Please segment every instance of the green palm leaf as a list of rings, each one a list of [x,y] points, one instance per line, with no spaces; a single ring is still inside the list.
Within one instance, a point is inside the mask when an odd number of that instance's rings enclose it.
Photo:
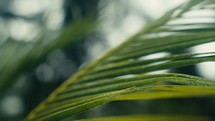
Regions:
[[[174,22],[177,21],[182,21],[187,19],[187,13],[197,10],[211,10],[210,6],[215,4],[213,0],[200,1],[202,0],[192,0],[171,10],[162,17],[146,27],[119,46],[113,49],[99,59],[87,65],[65,82],[57,89],[43,102],[33,111],[29,115],[25,120],[43,120],[47,121],[58,120],[62,120],[69,117],[72,117],[82,112],[97,106],[116,100],[142,100],[151,99],[174,98],[198,97],[215,95],[215,82],[202,78],[189,75],[172,73],[162,74],[156,74],[150,73],[155,71],[182,67],[208,61],[215,61],[215,52],[199,53],[189,53],[173,54],[180,50],[185,50],[196,45],[205,43],[214,42],[215,34],[215,29],[214,22],[208,22],[200,21],[196,23],[188,22]],[[143,58],[156,53],[167,52],[168,56],[152,58],[151,59]],[[167,117],[162,119],[171,120],[176,118]],[[140,120],[136,117],[132,117],[131,120]],[[121,118],[123,119],[117,118],[116,119],[122,120],[126,117]],[[151,120],[155,120],[152,117]]]

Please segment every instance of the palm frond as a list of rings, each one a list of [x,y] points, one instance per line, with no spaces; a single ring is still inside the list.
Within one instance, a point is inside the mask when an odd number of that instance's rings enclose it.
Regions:
[[[156,74],[150,73],[155,71],[182,67],[208,61],[215,61],[215,52],[199,53],[189,53],[173,54],[180,50],[186,50],[194,46],[205,43],[214,42],[215,35],[215,31],[214,21],[207,22],[200,20],[196,23],[187,21],[185,20],[194,16],[187,16],[188,13],[198,10],[213,10],[208,6],[215,5],[214,1],[210,0],[203,1],[199,0],[192,0],[171,10],[162,17],[146,27],[119,46],[111,50],[101,58],[87,65],[80,70],[57,89],[43,102],[33,111],[29,115],[25,120],[45,120],[43,121],[60,120],[74,116],[82,112],[97,106],[116,100],[140,100],[151,99],[192,97],[213,96],[215,95],[215,82],[198,77],[189,75],[172,73],[162,74]],[[162,53],[163,52],[169,53],[167,56],[148,59],[146,57],[153,54]],[[173,119],[168,116],[168,120]],[[213,16],[208,18],[213,19]]]

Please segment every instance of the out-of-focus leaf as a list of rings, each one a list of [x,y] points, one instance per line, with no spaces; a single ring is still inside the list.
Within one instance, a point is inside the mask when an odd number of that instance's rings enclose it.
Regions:
[[[59,37],[52,41],[48,41],[44,40],[46,42],[43,42],[41,38],[41,40],[36,42],[24,42],[12,41],[14,40],[8,41],[1,45],[0,51],[1,49],[0,55],[1,59],[0,60],[0,95],[1,95],[13,84],[14,84],[18,75],[23,73],[29,69],[32,68],[39,63],[43,59],[51,52],[56,49],[58,49],[63,48],[67,46],[71,46],[81,41],[85,37],[93,30],[94,26],[94,20],[91,18],[84,18],[86,19],[81,19],[74,22],[69,25],[64,29],[62,33]]]
[[[136,115],[132,116],[124,116],[108,117],[100,118],[88,119],[76,120],[79,121],[188,121],[192,120],[199,121],[212,121],[212,119],[206,117],[196,116],[191,116],[177,115],[173,116],[167,115]]]

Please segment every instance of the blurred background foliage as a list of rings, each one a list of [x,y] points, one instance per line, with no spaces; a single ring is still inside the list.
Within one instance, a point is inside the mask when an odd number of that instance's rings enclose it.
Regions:
[[[171,8],[185,1],[186,0],[169,1],[171,0],[161,0],[159,1],[153,0],[148,1],[138,0],[68,0],[0,0],[0,120],[14,121],[18,121],[22,119],[40,102],[46,98],[48,94],[74,73],[83,65],[93,59],[97,58],[109,48],[117,45],[128,37],[136,32],[145,25],[161,15]],[[83,117],[90,117],[95,115],[102,116],[111,115],[146,113],[171,113],[178,112],[204,114],[213,115],[214,110],[210,105],[215,105],[214,100],[198,99],[193,102],[193,99],[179,100],[174,99],[175,101],[164,100],[124,102],[113,102],[79,115]],[[206,77],[210,79],[215,79],[214,74],[214,64],[208,68],[207,63],[178,69],[173,71]],[[209,49],[214,50],[214,42],[213,44],[195,47],[191,51],[205,50],[205,46]],[[182,102],[185,107],[179,107]],[[141,103],[142,108],[133,108],[140,106]],[[199,68],[205,71],[198,71]],[[142,111],[143,107],[145,112]]]

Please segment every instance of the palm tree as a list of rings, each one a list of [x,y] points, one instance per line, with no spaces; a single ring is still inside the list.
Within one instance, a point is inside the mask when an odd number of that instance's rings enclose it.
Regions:
[[[212,0],[207,0],[203,1],[199,0],[190,0],[190,1],[176,7],[168,12],[160,18],[145,27],[116,48],[114,48],[104,55],[99,59],[92,62],[85,66],[50,94],[48,98],[39,105],[27,116],[26,121],[34,120],[37,121],[70,120],[80,118],[75,116],[83,112],[101,105],[114,101],[122,101],[145,100],[151,100],[149,101],[160,99],[175,98],[179,99],[183,98],[210,97],[214,97],[215,91],[215,82],[210,80],[192,75],[177,73],[172,73],[170,69],[180,68],[204,62],[215,61],[215,52],[211,52],[193,53],[189,52],[189,48],[198,45],[206,43],[214,42],[215,33],[214,30],[214,15],[206,17],[212,21],[205,21],[200,19],[194,20],[199,17],[189,13],[197,11],[214,11],[215,2]],[[129,115],[91,119],[83,119],[86,120],[103,120],[107,121],[118,120],[138,120],[150,120],[154,121],[163,120],[167,121],[174,120],[200,120],[198,121],[212,120],[212,115],[201,116],[199,115],[182,115],[178,114],[172,115]],[[158,54],[163,52],[168,53],[164,56],[160,57],[147,58],[151,55]],[[160,70],[169,70],[165,73],[154,73]],[[192,17],[193,21],[187,21],[187,19],[191,19]]]

